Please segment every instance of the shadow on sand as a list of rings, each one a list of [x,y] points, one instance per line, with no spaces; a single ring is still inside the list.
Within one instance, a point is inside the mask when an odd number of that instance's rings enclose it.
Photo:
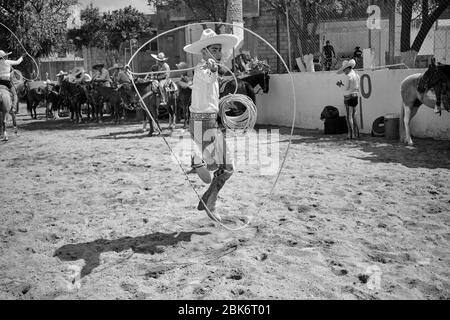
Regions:
[[[450,169],[450,141],[438,140],[419,138],[414,138],[414,147],[409,147],[397,140],[387,140],[383,137],[373,137],[368,134],[362,134],[360,139],[352,140],[346,139],[346,134],[338,135],[324,135],[321,130],[314,130],[296,129],[292,138],[292,145],[301,145],[312,144],[319,145],[324,148],[333,148],[337,147],[348,148],[355,148],[369,155],[361,156],[355,158],[376,163],[397,163],[409,168],[420,168],[435,169],[439,168],[446,169]],[[290,128],[283,128],[279,133],[283,135],[290,135]],[[288,143],[288,138],[280,141],[282,143]]]
[[[117,253],[131,249],[134,253],[151,254],[151,255],[164,252],[164,247],[174,246],[182,241],[190,243],[192,235],[197,235],[202,236],[210,234],[209,232],[191,232],[169,233],[170,234],[155,232],[157,233],[136,237],[125,237],[114,240],[99,239],[91,242],[76,244],[67,244],[56,250],[53,256],[58,258],[63,261],[74,261],[82,259],[85,260],[85,264],[81,271],[81,277],[88,275],[97,267],[100,265],[100,254],[106,252],[113,251]]]

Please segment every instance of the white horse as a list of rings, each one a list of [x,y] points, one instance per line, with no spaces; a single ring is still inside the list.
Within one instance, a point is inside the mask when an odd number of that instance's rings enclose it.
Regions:
[[[449,79],[445,74],[448,73],[449,66],[444,65],[440,66],[436,66],[433,59],[432,63],[427,71],[423,74],[420,73],[411,75],[404,79],[401,84],[402,107],[401,112],[401,117],[404,122],[400,121],[400,133],[401,141],[406,143],[411,147],[413,144],[410,129],[410,121],[416,114],[419,108],[422,104],[433,109],[441,106],[441,93],[446,98],[446,86],[445,86]],[[448,102],[444,101],[443,105],[446,106]]]

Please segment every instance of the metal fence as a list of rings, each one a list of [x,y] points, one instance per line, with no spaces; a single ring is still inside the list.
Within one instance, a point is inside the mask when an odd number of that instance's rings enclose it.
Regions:
[[[402,61],[401,48],[402,8],[398,0],[333,1],[323,0],[314,1],[296,0],[289,1],[268,1],[278,6],[276,12],[282,16],[288,35],[289,58],[292,70],[307,71],[314,67],[314,71],[329,70],[336,70],[341,66],[343,60],[354,58],[357,62],[357,68],[372,68],[380,66],[395,65]],[[434,23],[424,40],[416,59],[415,67],[426,67],[434,55],[439,62],[450,63],[450,23],[445,19],[446,15],[441,15],[440,19]],[[411,19],[410,46],[414,41],[423,22],[422,7],[418,4],[414,6]],[[429,13],[437,7],[430,2]]]

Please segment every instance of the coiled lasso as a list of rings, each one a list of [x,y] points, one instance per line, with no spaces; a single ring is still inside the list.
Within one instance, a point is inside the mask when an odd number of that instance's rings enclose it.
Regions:
[[[248,96],[240,94],[230,94],[223,97],[219,100],[219,113],[222,120],[222,123],[225,128],[234,131],[241,131],[245,134],[246,132],[250,131],[255,127],[257,115],[256,106],[252,100]],[[227,111],[228,112],[237,108],[236,103],[240,103],[246,107],[245,111],[241,115],[233,116],[227,115]]]

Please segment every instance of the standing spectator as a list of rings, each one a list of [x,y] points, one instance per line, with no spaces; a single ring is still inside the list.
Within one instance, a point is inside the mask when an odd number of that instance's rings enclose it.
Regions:
[[[361,51],[359,46],[358,46],[356,47],[355,48],[355,52],[354,50],[353,58],[356,62],[356,68],[362,68],[363,66],[362,60],[363,52]]]
[[[331,45],[329,40],[327,40],[325,46],[323,46],[323,55],[324,59],[325,71],[330,71],[332,66],[333,58],[336,58],[336,53],[335,55],[334,47]]]
[[[355,138],[359,138],[359,130],[358,125],[356,119],[356,107],[358,104],[359,97],[360,77],[353,68],[355,67],[356,63],[354,59],[348,60],[350,61],[344,60],[341,68],[336,72],[339,74],[345,73],[346,77],[345,85],[341,80],[336,85],[340,87],[344,86],[345,93],[344,94],[344,102],[346,109],[348,132],[348,138],[351,139]]]

